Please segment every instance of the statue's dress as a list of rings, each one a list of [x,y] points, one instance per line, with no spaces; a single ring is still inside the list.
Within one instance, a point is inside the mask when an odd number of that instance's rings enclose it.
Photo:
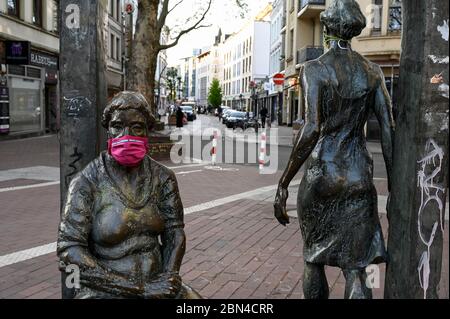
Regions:
[[[111,156],[104,152],[92,162],[72,181],[68,193],[67,201],[60,226],[58,240],[58,255],[68,248],[74,246],[86,247],[102,266],[137,283],[150,282],[154,277],[162,272],[162,248],[158,238],[166,230],[171,228],[184,227],[183,218],[183,209],[174,173],[165,167],[147,157],[143,160],[144,174],[138,177],[136,193],[127,190],[127,185],[117,183],[111,174],[111,169],[114,165],[118,165]],[[84,286],[76,292],[75,298],[119,298],[122,296],[104,292],[99,289]],[[186,293],[190,288],[184,285],[180,297],[186,297]]]
[[[380,263],[386,261],[386,253],[377,208],[377,193],[373,183],[373,160],[366,147],[364,128],[375,99],[375,85],[369,85],[354,96],[342,96],[331,77],[330,67],[317,60],[323,69],[330,77],[322,89],[319,114],[321,119],[321,132],[317,143],[311,154],[304,177],[299,187],[298,198],[298,214],[304,245],[304,258],[306,262],[339,267],[343,269],[361,269],[373,263]],[[361,61],[358,57],[354,60]]]

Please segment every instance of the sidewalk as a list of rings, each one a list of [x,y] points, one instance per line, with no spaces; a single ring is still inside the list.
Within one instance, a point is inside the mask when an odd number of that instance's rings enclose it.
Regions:
[[[271,299],[280,298],[303,299],[302,286],[303,260],[302,255],[302,242],[295,211],[296,184],[302,176],[297,176],[290,189],[288,209],[293,217],[287,229],[278,224],[273,216],[273,199],[281,171],[273,175],[259,175],[257,168],[251,166],[223,165],[221,170],[212,170],[203,164],[174,167],[185,209],[187,248],[181,271],[183,280],[197,290],[204,298]],[[0,298],[61,299],[60,276],[55,249],[56,234],[59,221],[58,149],[56,136],[54,136],[6,144],[0,143],[0,152],[8,160],[0,162],[0,282]],[[345,285],[342,273],[337,268],[326,268],[332,298],[343,298]],[[444,251],[440,294],[442,298],[449,298],[448,251],[448,220],[445,224]],[[381,199],[387,195],[386,180],[376,180],[376,187]],[[384,267],[381,267],[381,287],[374,290],[374,298],[383,298]],[[387,235],[387,219],[380,200],[380,213],[384,234]]]

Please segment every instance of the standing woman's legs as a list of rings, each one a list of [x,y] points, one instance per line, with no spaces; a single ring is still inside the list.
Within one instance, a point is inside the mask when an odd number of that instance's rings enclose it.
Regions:
[[[303,279],[303,287],[304,295],[306,299],[329,299],[329,289],[324,269],[324,265],[313,264],[311,263],[305,262],[305,267]]]
[[[346,280],[345,295],[345,299],[372,299],[372,290],[366,286],[366,282],[367,276],[365,269],[358,269],[354,270],[343,270],[344,276]]]

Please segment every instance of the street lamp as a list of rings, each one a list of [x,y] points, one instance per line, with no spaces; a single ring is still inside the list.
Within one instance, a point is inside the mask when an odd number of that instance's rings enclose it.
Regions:
[[[253,108],[254,116],[258,115],[257,114],[257,97],[256,86],[257,88],[256,82],[252,81],[251,81],[250,85],[251,89],[251,95],[253,100],[254,110]]]
[[[178,99],[181,100],[181,76],[179,76],[177,77],[178,83]]]

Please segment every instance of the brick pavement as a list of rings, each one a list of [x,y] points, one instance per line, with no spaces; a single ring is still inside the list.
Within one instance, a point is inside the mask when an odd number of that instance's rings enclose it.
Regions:
[[[266,299],[287,298],[297,299],[302,298],[302,275],[303,267],[301,238],[296,218],[286,229],[274,222],[271,204],[254,200],[242,200],[203,212],[186,216],[187,251],[182,268],[183,280],[199,291],[206,298]],[[0,298],[60,298],[60,290],[59,273],[57,269],[57,260],[54,253],[16,264],[0,268]],[[342,274],[335,268],[327,268],[327,275],[332,298],[342,298],[345,284]],[[445,240],[442,288],[440,292],[441,297],[448,298],[448,231]],[[381,266],[381,289],[374,289],[374,298],[382,298],[384,270]],[[383,230],[386,235],[387,223],[385,215],[381,215]]]
[[[270,195],[243,199],[186,216],[187,249],[182,268],[183,279],[207,298],[283,298],[302,299],[302,279],[303,266],[301,237],[296,219],[286,228],[277,224],[273,217]],[[55,186],[0,193],[0,256],[10,253],[54,242],[59,221],[59,186]],[[280,173],[262,177],[253,166],[232,166],[238,171],[210,171],[198,166],[177,170],[181,193],[185,208],[191,206],[277,183]],[[53,253],[0,268],[0,298],[60,298],[60,278],[56,257]],[[0,164],[0,170],[34,166],[56,166],[57,154],[47,139],[32,142],[36,150],[42,149],[48,156],[36,157],[37,163],[20,158],[12,163]],[[328,267],[327,272],[332,298],[342,298],[345,285],[343,277],[338,269]],[[443,271],[440,296],[448,299],[448,225],[447,221],[445,237]],[[38,180],[31,181],[19,179],[0,183],[0,188],[27,185],[42,182]],[[376,181],[379,194],[386,195],[386,182]],[[383,286],[373,292],[375,298],[382,298]],[[381,215],[383,230],[387,233],[386,215]],[[7,147],[23,151],[23,146],[12,144]],[[382,267],[382,284],[385,269]],[[187,173],[198,170],[202,172]]]

